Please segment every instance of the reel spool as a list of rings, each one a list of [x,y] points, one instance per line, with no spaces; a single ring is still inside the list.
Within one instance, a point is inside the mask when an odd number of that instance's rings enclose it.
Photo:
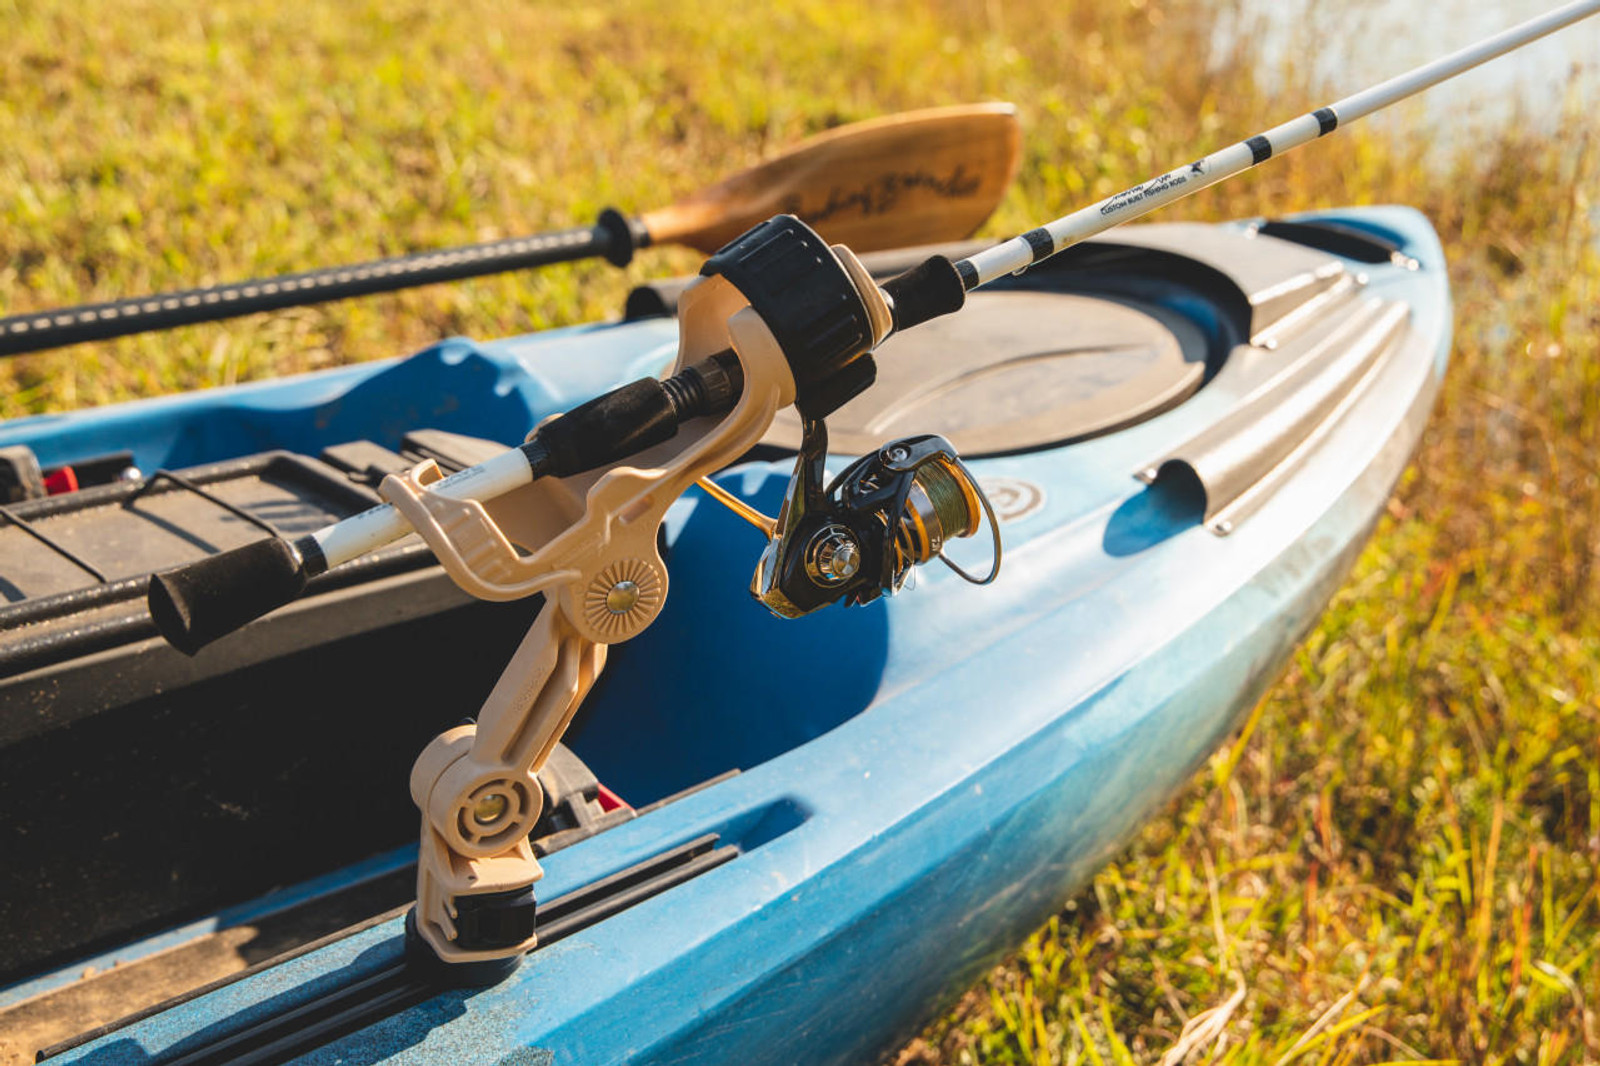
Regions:
[[[854,512],[873,515],[884,524],[880,592],[891,594],[900,590],[913,568],[938,559],[964,579],[983,586],[998,575],[1001,553],[998,525],[988,500],[947,439],[932,434],[889,442],[872,455],[862,457],[841,473],[828,488],[827,497]],[[952,540],[975,535],[986,517],[993,534],[994,561],[989,574],[980,579],[972,576],[943,554],[945,545]]]
[[[852,463],[824,489],[821,484],[827,432],[820,420],[808,421],[790,489],[751,585],[752,595],[782,617],[798,617],[834,602],[862,604],[899,591],[915,568],[938,559],[965,580],[986,585],[998,575],[1002,552],[998,524],[988,500],[947,439],[933,434],[895,440]],[[980,579],[967,572],[943,554],[950,540],[976,535],[986,518],[993,535],[994,561],[989,573]]]

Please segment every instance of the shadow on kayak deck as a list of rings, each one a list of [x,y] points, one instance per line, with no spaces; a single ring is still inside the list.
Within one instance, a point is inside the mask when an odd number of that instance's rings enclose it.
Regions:
[[[1120,557],[1136,555],[1202,522],[1205,508],[1204,492],[1198,481],[1190,477],[1163,477],[1117,507],[1108,523],[1101,545],[1109,555]]]

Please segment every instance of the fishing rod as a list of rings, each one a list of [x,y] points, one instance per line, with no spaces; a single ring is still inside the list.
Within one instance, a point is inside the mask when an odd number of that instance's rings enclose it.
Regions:
[[[964,239],[977,229],[1002,199],[1020,163],[1021,132],[1012,104],[992,103],[923,109],[855,123],[824,132],[771,159],[667,205],[631,219],[608,207],[591,227],[493,241],[281,276],[0,317],[0,357],[353,297],[597,257],[625,267],[638,249],[659,244],[682,244],[708,255],[754,224],[782,211],[804,218],[832,240],[865,251]]]
[[[1242,141],[959,261],[936,255],[874,291],[893,319],[877,343],[888,335],[960,309],[967,292],[1023,270],[1091,237],[1234,175],[1600,11],[1600,0],[1580,0]],[[729,411],[739,399],[742,383],[738,359],[726,351],[685,367],[668,380],[645,379],[622,387],[547,422],[522,446],[428,485],[429,493],[450,501],[487,501],[545,477],[564,477],[610,464],[673,437],[680,423]],[[382,504],[293,541],[269,538],[151,578],[151,613],[168,642],[188,653],[299,596],[308,579],[408,534],[413,527],[394,505]],[[871,382],[870,341],[866,350],[847,355],[827,368],[837,379],[853,377],[845,386],[828,385],[833,393],[863,390]],[[809,410],[799,401],[802,416],[819,424],[823,411]],[[782,309],[782,292],[768,293],[767,306]],[[712,259],[724,257],[740,242],[735,241]]]

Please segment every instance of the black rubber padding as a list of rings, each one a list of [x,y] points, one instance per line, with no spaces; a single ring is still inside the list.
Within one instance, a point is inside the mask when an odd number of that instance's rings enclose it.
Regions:
[[[884,283],[883,288],[893,302],[894,327],[898,332],[940,316],[960,310],[964,304],[966,289],[962,277],[952,262],[944,256],[933,256],[910,270]]]
[[[871,385],[877,374],[871,352],[873,337],[870,316],[852,278],[824,240],[793,215],[778,215],[744,233],[711,256],[700,270],[703,276],[721,275],[738,288],[774,335],[788,362],[796,384],[795,407],[807,418],[823,418]]]
[[[664,380],[645,378],[620,387],[543,424],[532,439],[520,447],[534,477],[568,477],[631,457],[647,448],[673,438],[682,423],[697,417],[724,413],[735,406],[743,390],[743,368],[732,350],[716,353]]]
[[[1323,136],[1335,130],[1338,125],[1338,117],[1331,108],[1323,107],[1312,113],[1319,123],[1319,136]]]
[[[300,596],[308,582],[298,554],[287,541],[270,537],[151,577],[148,595],[149,610],[161,634],[173,646],[188,655],[195,655],[201,648]]]
[[[1272,145],[1266,137],[1258,135],[1250,138],[1244,143],[1251,149],[1253,165],[1259,164],[1270,158],[1273,153]]]

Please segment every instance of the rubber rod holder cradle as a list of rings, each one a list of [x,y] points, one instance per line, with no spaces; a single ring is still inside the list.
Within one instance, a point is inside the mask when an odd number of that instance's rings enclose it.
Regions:
[[[701,269],[701,276],[723,276],[741,292],[775,337],[790,366],[796,389],[795,406],[805,418],[823,418],[871,385],[877,372],[870,352],[877,340],[871,316],[858,288],[859,282],[818,234],[792,215],[779,215],[752,228],[711,256]]]

